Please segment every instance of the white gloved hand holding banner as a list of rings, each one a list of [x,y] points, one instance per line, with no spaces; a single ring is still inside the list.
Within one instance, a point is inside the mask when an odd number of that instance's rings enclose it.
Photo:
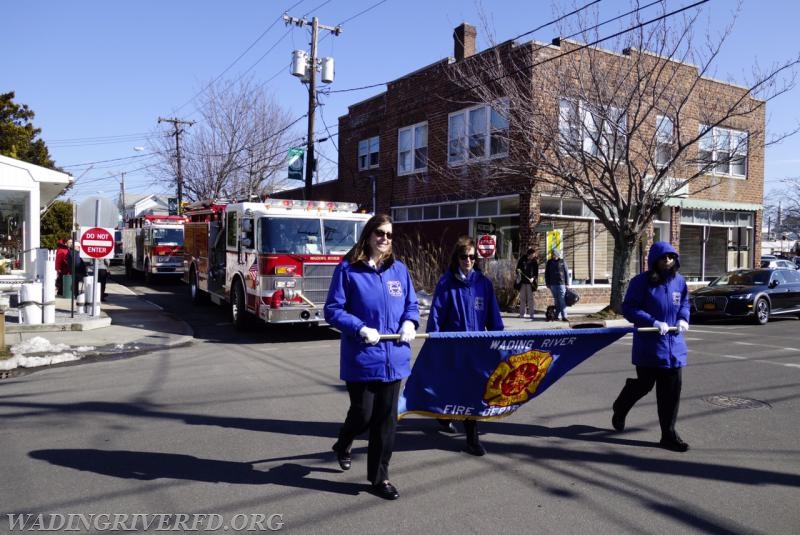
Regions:
[[[366,343],[373,345],[377,344],[380,340],[380,336],[379,332],[375,329],[365,326],[360,329],[359,333]]]
[[[400,332],[400,341],[405,343],[409,343],[415,339],[416,335],[416,328],[413,322],[407,320],[401,325]]]
[[[653,322],[653,326],[659,330],[659,334],[663,336],[664,335],[666,335],[669,331],[669,326],[666,322],[662,322],[657,320]]]

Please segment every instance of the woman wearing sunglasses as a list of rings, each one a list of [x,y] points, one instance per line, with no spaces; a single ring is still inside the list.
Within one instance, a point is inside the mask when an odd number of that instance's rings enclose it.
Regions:
[[[632,362],[636,369],[636,378],[627,380],[613,406],[612,426],[618,431],[624,430],[626,416],[636,402],[656,387],[657,412],[661,430],[660,446],[671,451],[684,452],[690,448],[679,436],[675,430],[682,385],[682,369],[687,363],[687,347],[683,333],[688,331],[690,314],[687,285],[684,279],[678,272],[680,265],[679,255],[671,244],[662,241],[653,243],[648,255],[648,271],[638,274],[631,280],[622,305],[624,317],[636,327],[656,327],[657,332],[633,332]],[[677,331],[671,331],[670,326],[677,326]]]
[[[388,466],[392,454],[397,422],[397,410],[401,381],[410,374],[411,349],[410,342],[415,338],[419,320],[418,303],[409,272],[403,263],[395,259],[392,249],[392,220],[389,215],[379,214],[368,220],[356,244],[337,267],[334,273],[324,309],[326,322],[341,331],[340,354],[340,378],[345,381],[350,401],[350,407],[333,448],[342,471],[351,469],[351,449],[354,438],[368,430],[367,475],[374,493],[386,500],[400,497],[396,487],[389,481]],[[381,341],[381,334],[399,334],[401,340]]]
[[[425,332],[492,331],[502,331],[504,327],[492,282],[474,267],[477,259],[474,239],[468,236],[462,236],[457,240],[451,255],[449,267],[437,283]],[[483,456],[486,452],[479,440],[476,419],[464,419],[464,425],[467,444],[466,451],[472,455]],[[452,422],[441,418],[438,423],[448,432],[456,432]]]

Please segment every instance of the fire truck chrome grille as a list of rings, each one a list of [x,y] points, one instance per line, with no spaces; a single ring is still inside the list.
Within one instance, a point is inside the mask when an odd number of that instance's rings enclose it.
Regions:
[[[305,264],[303,268],[303,293],[305,297],[317,305],[322,306],[326,299],[332,276],[336,266],[334,265]]]

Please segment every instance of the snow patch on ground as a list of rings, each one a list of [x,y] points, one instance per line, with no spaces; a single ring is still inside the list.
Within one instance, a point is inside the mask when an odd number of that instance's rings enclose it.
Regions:
[[[65,344],[54,344],[42,337],[34,337],[11,347],[10,350],[13,356],[8,359],[0,360],[0,370],[10,370],[18,367],[27,368],[50,365],[65,362],[80,360],[86,352],[93,350],[95,346],[80,346],[73,348]]]

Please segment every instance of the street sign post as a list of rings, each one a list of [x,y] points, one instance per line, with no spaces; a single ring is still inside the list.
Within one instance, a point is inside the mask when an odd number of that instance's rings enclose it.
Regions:
[[[479,237],[477,241],[477,253],[483,258],[492,258],[495,254],[497,241],[495,235],[484,234]]]

